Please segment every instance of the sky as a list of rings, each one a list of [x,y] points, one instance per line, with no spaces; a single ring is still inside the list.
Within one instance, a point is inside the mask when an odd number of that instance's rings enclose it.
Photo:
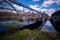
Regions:
[[[58,10],[60,10],[60,0],[15,0],[27,6],[40,12],[40,11],[43,12],[44,12],[50,16],[51,16],[51,14]],[[19,10],[23,11],[23,9],[23,7],[19,6],[18,6],[14,4],[13,6],[16,7],[17,10]],[[24,11],[27,12],[29,11],[29,9],[25,9]]]
[[[27,6],[40,12],[40,11],[43,12],[44,12],[50,16],[51,16],[51,14],[58,10],[60,10],[60,0],[15,0]],[[23,11],[23,8],[25,12],[32,11],[26,8],[21,7],[23,6],[19,6],[15,4],[12,5],[18,10],[21,11]],[[7,7],[10,8],[12,7],[10,6],[6,6],[6,3],[2,3],[2,6],[6,7],[7,9]]]

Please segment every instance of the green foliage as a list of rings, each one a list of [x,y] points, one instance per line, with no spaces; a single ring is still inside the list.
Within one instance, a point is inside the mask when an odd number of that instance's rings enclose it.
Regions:
[[[49,32],[43,32],[36,30],[31,30],[25,29],[27,30],[21,30],[12,34],[13,35],[9,34],[11,35],[6,35],[2,37],[2,39],[9,40],[9,39],[14,40],[60,40],[60,34],[56,35],[58,34],[47,33]]]
[[[17,32],[19,33],[15,33],[14,36],[14,40],[25,40],[28,36],[29,34],[26,32]]]

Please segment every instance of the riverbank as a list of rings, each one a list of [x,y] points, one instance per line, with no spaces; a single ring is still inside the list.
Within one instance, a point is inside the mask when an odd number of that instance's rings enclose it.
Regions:
[[[37,30],[32,30],[24,29],[26,30],[21,30],[12,34],[7,34],[3,36],[2,37],[0,40],[60,40],[60,35],[57,35],[52,33],[39,31]]]

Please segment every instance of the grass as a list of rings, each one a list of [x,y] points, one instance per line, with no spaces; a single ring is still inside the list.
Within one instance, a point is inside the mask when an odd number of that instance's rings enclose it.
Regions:
[[[12,34],[7,34],[2,37],[1,40],[60,40],[60,34],[56,35],[58,34],[49,33],[47,32],[43,32],[36,30],[32,30],[24,29],[26,30],[21,30],[17,32],[15,32]]]
[[[5,25],[7,29],[7,33],[5,35],[1,36],[0,35],[0,40],[60,40],[60,34],[55,34],[47,32],[44,32],[36,30],[32,30],[26,29],[18,31],[15,32],[15,31],[17,27],[18,23],[12,22],[12,24],[11,24],[7,22],[7,24]],[[10,31],[14,33],[13,34],[11,33],[10,32]]]

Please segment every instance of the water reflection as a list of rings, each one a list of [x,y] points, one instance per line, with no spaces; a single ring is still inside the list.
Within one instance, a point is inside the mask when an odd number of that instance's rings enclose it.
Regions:
[[[42,31],[52,32],[55,33],[56,31],[52,24],[51,25],[50,21],[47,21],[45,25],[42,27]]]
[[[13,28],[18,28],[29,25],[35,23],[30,21],[29,22],[27,21],[22,22],[24,23],[17,21],[8,21],[6,22],[0,22],[0,32],[4,32],[8,29],[11,28],[15,27]]]
[[[17,22],[18,24],[18,21],[9,21],[7,22],[0,22],[0,31],[1,33],[5,32],[8,28],[10,28],[14,26],[17,27],[18,26]]]
[[[0,22],[0,32],[4,32],[8,29],[5,27],[9,26],[9,27],[13,26],[17,28],[20,28],[22,24],[23,25],[25,26],[33,23],[35,23],[30,21],[28,22],[29,21],[25,21],[20,25],[19,23],[21,22],[17,21],[9,21],[7,22]],[[52,32],[56,32],[54,28],[48,20],[44,26],[43,26],[41,30],[44,31]],[[7,26],[7,24],[8,24],[8,25]]]

